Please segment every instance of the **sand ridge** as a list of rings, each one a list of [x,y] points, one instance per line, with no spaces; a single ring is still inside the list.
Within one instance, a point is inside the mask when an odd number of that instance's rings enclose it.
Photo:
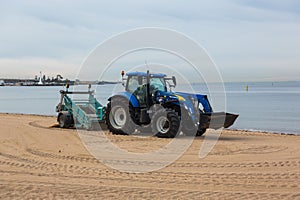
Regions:
[[[43,116],[10,114],[0,114],[0,199],[30,199],[34,198],[51,199],[92,199],[107,198],[130,199],[134,198],[151,199],[155,198],[168,199],[300,199],[299,187],[300,183],[300,136],[224,130],[216,145],[209,155],[203,159],[199,159],[198,155],[200,147],[204,137],[196,138],[190,147],[179,160],[160,170],[147,173],[124,173],[110,168],[90,155],[87,151],[79,138],[76,129],[61,129],[50,126],[56,124],[56,118]],[[113,143],[126,150],[142,152],[160,148],[169,142],[169,140],[153,137],[144,137],[113,135],[106,132],[99,133],[95,132],[90,132],[86,134],[105,134]],[[109,162],[118,162],[122,165],[131,165],[125,160],[116,160],[112,158]],[[141,164],[156,164],[149,161]]]

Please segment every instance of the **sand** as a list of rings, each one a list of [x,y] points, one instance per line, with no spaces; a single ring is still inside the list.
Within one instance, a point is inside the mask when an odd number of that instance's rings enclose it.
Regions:
[[[99,199],[103,198],[126,199],[231,199],[300,199],[300,136],[265,133],[223,130],[222,134],[214,148],[207,157],[201,160],[198,156],[200,145],[205,140],[203,136],[195,139],[190,147],[181,158],[168,166],[157,171],[146,173],[125,173],[110,168],[91,156],[82,143],[75,129],[61,129],[50,126],[56,124],[56,118],[43,116],[8,114],[0,114],[0,199],[33,199],[37,198],[48,199]],[[116,145],[129,151],[136,151],[145,152],[151,149],[156,149],[166,144],[171,140],[152,137],[122,136],[102,132]]]

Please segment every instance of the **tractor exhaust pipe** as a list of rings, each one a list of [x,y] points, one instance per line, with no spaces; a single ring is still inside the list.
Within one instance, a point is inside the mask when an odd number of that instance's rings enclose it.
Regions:
[[[148,69],[147,71],[147,75],[146,80],[147,78],[146,83],[146,102],[147,108],[150,108],[151,106],[151,101],[150,97],[151,99],[150,90],[150,74]]]

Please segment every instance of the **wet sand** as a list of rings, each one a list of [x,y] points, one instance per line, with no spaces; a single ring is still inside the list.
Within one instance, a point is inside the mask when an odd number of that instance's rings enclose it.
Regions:
[[[56,118],[43,116],[8,114],[0,114],[0,199],[31,199],[35,198],[48,199],[98,199],[102,198],[127,199],[213,199],[300,199],[300,136],[253,132],[223,130],[222,134],[212,151],[204,159],[200,159],[198,155],[200,147],[204,139],[203,135],[195,139],[187,151],[175,162],[157,171],[146,173],[132,173],[120,172],[110,168],[91,156],[82,143],[75,129],[62,129],[53,127],[56,123]],[[116,146],[129,151],[145,152],[162,147],[171,140],[152,137],[144,137],[113,135],[107,132],[103,132]]]

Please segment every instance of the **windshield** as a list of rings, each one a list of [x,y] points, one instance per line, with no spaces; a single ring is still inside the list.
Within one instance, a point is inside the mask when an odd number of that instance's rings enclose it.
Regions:
[[[141,87],[146,87],[146,77],[141,77],[133,76],[129,78],[127,86],[127,91],[133,93],[137,90],[143,88]],[[162,91],[166,91],[166,87],[165,82],[163,78],[152,77],[151,79],[150,77],[150,93],[152,93],[158,90]],[[140,77],[140,81],[139,79]]]
[[[158,90],[162,91],[166,91],[166,87],[165,82],[163,78],[151,78],[150,81],[150,93],[152,93]]]

